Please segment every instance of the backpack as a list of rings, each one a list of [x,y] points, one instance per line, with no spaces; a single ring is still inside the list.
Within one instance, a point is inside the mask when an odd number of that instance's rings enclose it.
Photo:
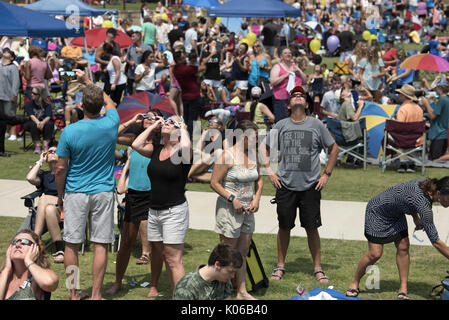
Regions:
[[[435,286],[431,289],[430,296],[439,296],[441,300],[449,300],[449,276],[448,274],[441,282],[441,284]],[[449,271],[446,272],[449,274]],[[439,289],[440,287],[440,290],[436,290]]]

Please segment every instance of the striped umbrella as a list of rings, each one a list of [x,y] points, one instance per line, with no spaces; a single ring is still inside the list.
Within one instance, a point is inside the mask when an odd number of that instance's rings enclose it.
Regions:
[[[449,62],[442,58],[438,56],[430,54],[416,54],[406,59],[399,67],[416,70],[422,70],[435,71],[440,72],[449,71]]]
[[[366,118],[366,127],[368,135],[367,152],[377,159],[381,153],[382,145],[382,141],[384,137],[384,133],[385,123],[387,119],[392,119],[398,110],[400,105],[382,105],[374,103],[366,103],[361,114],[360,118]]]
[[[148,93],[147,91],[143,91],[129,96],[125,96],[121,102],[117,107],[117,109],[120,119],[120,123],[124,123],[130,120],[137,114],[141,113],[145,113],[152,109],[159,109],[165,118],[175,114],[175,113],[168,99],[168,98],[159,96],[159,95]]]

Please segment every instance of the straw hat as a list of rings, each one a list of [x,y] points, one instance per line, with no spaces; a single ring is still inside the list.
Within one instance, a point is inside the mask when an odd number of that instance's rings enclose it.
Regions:
[[[418,101],[419,100],[415,95],[415,88],[412,86],[408,84],[404,84],[400,89],[396,89],[396,93],[397,92],[401,94],[414,101]]]

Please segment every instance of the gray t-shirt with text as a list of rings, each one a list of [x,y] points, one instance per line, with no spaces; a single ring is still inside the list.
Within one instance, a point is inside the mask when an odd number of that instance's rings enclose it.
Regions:
[[[277,136],[279,149],[278,160],[279,158],[278,175],[281,180],[282,185],[288,189],[294,191],[304,191],[310,189],[316,182],[319,179],[321,167],[319,155],[322,149],[331,146],[335,141],[321,121],[312,117],[307,117],[303,122],[297,123],[293,122],[290,118],[286,118],[276,123],[272,130],[277,130]],[[267,145],[270,145],[270,134],[267,137]]]

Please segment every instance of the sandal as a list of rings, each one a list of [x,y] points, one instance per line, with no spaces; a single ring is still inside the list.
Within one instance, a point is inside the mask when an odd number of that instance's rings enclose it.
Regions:
[[[321,280],[325,280],[325,279],[329,280],[326,282],[322,282],[325,283],[329,282],[330,279],[328,278],[322,270],[316,270],[318,271],[314,271],[313,276],[314,274],[315,278],[318,273],[320,273],[324,274],[315,280],[319,281],[321,284]]]
[[[149,255],[145,254],[142,254],[142,255],[136,262],[137,265],[145,265],[149,263],[150,262],[150,258]]]
[[[348,297],[354,297],[354,298],[358,296],[360,292],[360,290],[358,289],[353,289],[349,288],[346,292],[345,296]],[[348,294],[349,293],[351,294]]]
[[[409,296],[405,293],[403,292],[399,292],[397,296],[397,300],[410,300]]]
[[[285,268],[280,266],[276,266],[273,270],[271,276],[272,280],[282,280],[283,277],[285,273]],[[280,271],[282,272],[282,275],[280,275],[275,272]],[[279,278],[277,279],[273,279],[273,277]]]
[[[64,253],[63,251],[59,251],[54,254],[53,255],[54,259],[54,263],[64,263]]]

